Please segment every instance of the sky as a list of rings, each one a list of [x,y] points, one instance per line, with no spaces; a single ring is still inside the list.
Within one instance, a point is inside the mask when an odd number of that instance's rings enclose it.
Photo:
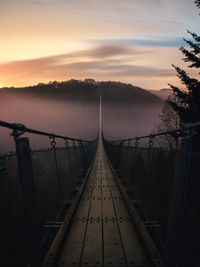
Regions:
[[[200,30],[200,23],[199,10],[194,4],[194,0],[0,0],[0,87],[11,86],[24,86],[37,84],[41,82],[58,81],[73,79],[93,78],[97,80],[108,80],[125,82],[148,89],[155,89],[168,88],[168,83],[178,85],[179,81],[174,70],[171,65],[175,64],[190,72],[194,76],[198,75],[193,71],[189,70],[182,60],[183,56],[178,48],[184,44],[183,37],[189,38],[187,29],[198,34]]]

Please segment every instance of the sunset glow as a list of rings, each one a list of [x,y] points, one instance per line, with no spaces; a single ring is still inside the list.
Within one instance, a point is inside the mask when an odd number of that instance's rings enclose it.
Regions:
[[[114,80],[131,83],[145,88],[158,89],[168,87],[167,83],[178,83],[175,72],[171,66],[172,62],[187,69],[182,60],[182,55],[177,48],[183,45],[182,37],[188,37],[187,28],[194,32],[199,32],[199,19],[198,12],[192,1],[184,0],[146,0],[142,1],[134,0],[121,1],[117,0],[66,0],[0,0],[1,32],[0,61],[0,87],[7,86],[23,86],[56,80],[60,81],[73,78],[78,79],[93,78],[97,80]]]

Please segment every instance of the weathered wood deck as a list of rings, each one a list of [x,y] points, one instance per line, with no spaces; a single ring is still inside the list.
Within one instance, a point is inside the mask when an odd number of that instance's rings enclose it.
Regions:
[[[88,178],[70,225],[68,233],[62,243],[62,248],[58,258],[53,266],[67,267],[74,266],[85,266],[89,267],[100,266],[112,266],[116,267],[123,266],[138,266],[136,267],[152,266],[148,260],[140,238],[135,228],[131,218],[130,213],[125,203],[117,182],[110,166],[102,144],[102,138],[100,137],[97,151],[90,174]]]

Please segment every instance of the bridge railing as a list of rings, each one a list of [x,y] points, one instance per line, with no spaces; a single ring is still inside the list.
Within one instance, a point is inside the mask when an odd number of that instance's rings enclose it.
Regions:
[[[28,266],[40,266],[40,262],[42,257],[51,242],[59,227],[64,215],[75,197],[77,188],[81,182],[93,158],[97,145],[97,139],[91,141],[72,138],[39,131],[27,128],[20,124],[11,124],[0,121],[0,126],[9,128],[13,130],[12,134],[16,145],[16,152],[0,155],[0,245],[1,249],[0,258],[0,266]],[[20,136],[26,133],[30,133],[44,135],[50,138],[50,147],[38,150],[31,150],[29,144],[29,140],[25,137]],[[56,143],[57,139],[63,140],[63,146],[58,148]]]
[[[140,216],[162,254],[165,260],[167,267],[182,266],[193,266],[200,261],[200,193],[200,123],[195,123],[180,129],[138,137],[114,141],[109,141],[104,138],[104,145],[111,162],[122,181]]]

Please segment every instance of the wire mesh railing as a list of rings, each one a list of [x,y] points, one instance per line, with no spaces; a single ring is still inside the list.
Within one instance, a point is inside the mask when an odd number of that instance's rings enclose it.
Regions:
[[[35,150],[31,150],[29,146],[28,138],[21,137],[22,134],[28,132],[26,127],[19,124],[14,124],[4,123],[2,127],[8,127],[12,129],[16,145],[16,152],[2,155],[0,157],[0,245],[1,249],[0,256],[0,265],[5,267],[10,266],[39,266],[41,260],[56,233],[65,213],[66,213],[76,194],[78,186],[81,184],[85,174],[90,165],[97,147],[97,139],[90,141],[77,139],[45,133],[51,140],[50,148]],[[56,147],[56,138],[61,138],[64,142],[63,147]],[[34,131],[33,134],[40,134],[45,132]]]
[[[183,128],[161,133],[115,141],[109,141],[104,138],[104,145],[111,162],[127,190],[128,193],[140,216],[162,254],[167,267],[173,267],[177,266],[184,267],[192,266],[196,267],[199,266],[200,256],[200,193],[200,144],[199,140],[200,136],[200,122]],[[169,139],[170,134],[170,145],[166,145]]]

